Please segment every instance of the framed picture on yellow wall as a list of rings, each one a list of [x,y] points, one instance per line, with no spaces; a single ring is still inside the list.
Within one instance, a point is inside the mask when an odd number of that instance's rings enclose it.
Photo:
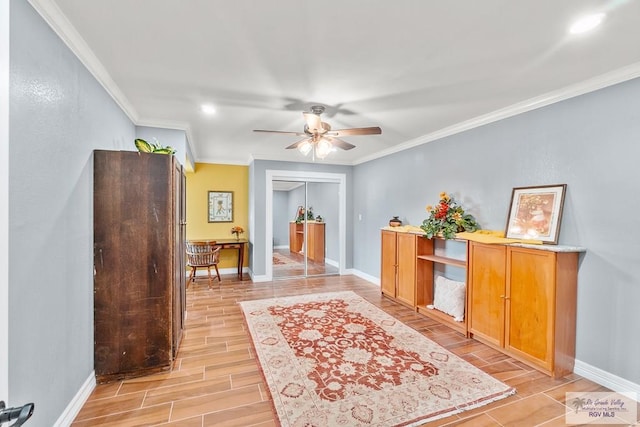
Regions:
[[[233,222],[233,191],[208,191],[208,222],[212,223],[215,222]]]

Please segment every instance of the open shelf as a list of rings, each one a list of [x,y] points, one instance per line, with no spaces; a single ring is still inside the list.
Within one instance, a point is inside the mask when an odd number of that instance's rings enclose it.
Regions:
[[[467,241],[456,241],[465,246],[463,249],[465,259],[453,258],[442,255],[442,249],[438,249],[436,245],[442,246],[443,239],[437,238],[434,239],[421,239],[418,245],[416,271],[416,287],[420,290],[421,298],[418,299],[416,306],[418,312],[450,327],[456,331],[466,336],[468,335],[467,329],[466,312],[464,321],[460,322],[455,321],[453,317],[437,309],[431,309],[426,306],[433,305],[435,293],[434,282],[434,276],[438,268],[437,265],[446,266],[463,269],[465,277],[464,281],[467,282],[466,277],[468,250]],[[441,254],[435,254],[439,251]]]
[[[467,264],[465,260],[456,259],[435,255],[418,255],[417,258],[423,260],[432,261],[441,264],[450,265],[462,268],[466,268]]]
[[[433,305],[435,293],[434,282],[434,274],[445,276],[451,275],[450,279],[464,277],[458,281],[467,282],[467,270],[468,246],[466,240],[455,240],[454,246],[448,246],[448,242],[440,238],[428,239],[415,233],[383,229],[381,237],[381,290],[383,294],[403,304],[410,306],[419,313],[450,327],[464,336],[468,336],[466,314],[463,322],[456,322],[453,317],[437,309],[430,309],[426,306]]]
[[[460,333],[466,336],[467,335],[466,312],[465,315],[465,321],[459,322],[455,321],[453,317],[437,309],[431,309],[420,305],[416,307],[419,313],[424,315],[446,325]]]

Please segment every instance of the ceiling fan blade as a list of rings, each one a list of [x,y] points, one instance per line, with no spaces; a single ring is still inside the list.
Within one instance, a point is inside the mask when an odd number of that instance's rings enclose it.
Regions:
[[[303,132],[280,131],[270,130],[253,130],[254,132],[271,133],[283,134],[300,136],[304,136],[307,135]]]
[[[296,149],[302,144],[307,141],[311,141],[311,138],[307,138],[300,140],[284,148],[287,149]]]
[[[366,127],[364,128],[354,128],[334,130],[326,133],[328,135],[341,137],[339,136],[362,135],[378,135],[382,133],[381,127]]]
[[[322,132],[324,129],[319,115],[314,113],[302,112],[306,123],[306,129],[311,133]]]
[[[328,139],[331,143],[333,145],[344,150],[349,150],[355,148],[355,145],[349,143],[343,140],[333,137],[328,138]]]

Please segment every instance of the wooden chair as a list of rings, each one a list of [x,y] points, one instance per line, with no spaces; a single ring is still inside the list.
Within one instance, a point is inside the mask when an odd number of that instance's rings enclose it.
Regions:
[[[218,268],[219,258],[221,247],[215,245],[216,241],[194,241],[192,242],[186,242],[187,266],[191,267],[191,271],[189,279],[189,283],[196,280],[195,279],[197,268],[207,268],[209,283],[210,288],[212,285],[211,266],[215,268],[217,277],[220,283],[221,279]]]

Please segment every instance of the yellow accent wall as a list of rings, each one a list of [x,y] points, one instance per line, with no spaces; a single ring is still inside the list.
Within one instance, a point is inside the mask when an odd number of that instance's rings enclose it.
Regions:
[[[201,163],[195,163],[194,172],[186,172],[186,240],[212,239],[228,239],[236,237],[230,231],[233,226],[239,225],[246,231],[241,237],[248,239],[250,231],[248,227],[248,194],[249,172],[248,166]],[[233,191],[233,221],[221,223],[208,223],[208,191]],[[237,250],[222,250],[220,257],[219,268],[232,268],[237,266]],[[245,251],[244,266],[248,265],[248,247]]]

